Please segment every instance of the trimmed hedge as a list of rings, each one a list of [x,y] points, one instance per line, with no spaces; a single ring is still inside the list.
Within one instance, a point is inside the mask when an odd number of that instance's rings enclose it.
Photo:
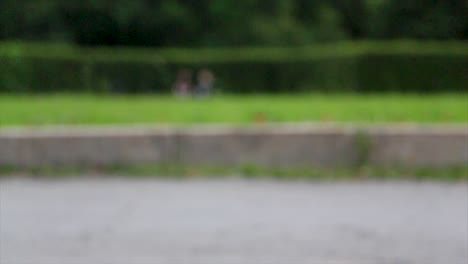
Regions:
[[[391,91],[398,92],[430,92],[467,91],[466,74],[468,63],[468,48],[464,42],[424,42],[394,41],[392,42],[356,42],[288,48],[242,48],[220,49],[140,49],[118,48],[85,48],[68,45],[46,44],[0,43],[0,92],[20,93],[25,92],[39,93],[44,92],[87,92],[106,93],[110,92],[129,93],[169,92],[176,73],[181,68],[189,68],[195,70],[206,68],[212,69],[217,77],[216,87],[222,91],[243,93],[256,92],[302,92],[306,91],[367,92]]]

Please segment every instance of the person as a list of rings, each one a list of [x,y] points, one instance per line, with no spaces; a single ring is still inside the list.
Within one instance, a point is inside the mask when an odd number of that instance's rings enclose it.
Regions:
[[[190,70],[186,69],[181,69],[178,73],[174,84],[173,91],[176,96],[181,97],[187,97],[191,94],[192,78],[192,74]]]
[[[214,82],[214,75],[211,71],[206,69],[202,69],[198,74],[198,84],[196,88],[196,95],[199,97],[208,97],[211,93],[213,88]]]

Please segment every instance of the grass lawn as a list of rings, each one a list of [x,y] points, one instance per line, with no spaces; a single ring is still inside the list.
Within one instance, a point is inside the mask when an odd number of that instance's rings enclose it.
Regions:
[[[28,95],[0,95],[0,126],[47,125],[70,124],[70,125],[123,124],[176,124],[217,123],[247,124],[259,122],[352,122],[365,123],[388,122],[449,123],[468,123],[468,94],[420,95],[403,95],[399,94],[381,95],[353,95],[339,94],[331,95],[315,94],[293,95],[218,96],[208,99],[179,99],[168,96],[117,96],[75,95],[63,94],[34,96]]]

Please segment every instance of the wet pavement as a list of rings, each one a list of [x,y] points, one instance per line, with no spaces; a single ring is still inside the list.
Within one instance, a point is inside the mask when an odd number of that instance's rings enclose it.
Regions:
[[[270,180],[225,179],[221,180],[170,180],[88,177],[83,179],[43,180],[10,178],[0,180],[0,264],[7,264],[167,264],[191,263],[209,264],[240,263],[271,264],[275,263],[304,264],[317,263],[350,264],[380,263],[405,264],[468,263],[468,183],[392,182],[281,182]]]

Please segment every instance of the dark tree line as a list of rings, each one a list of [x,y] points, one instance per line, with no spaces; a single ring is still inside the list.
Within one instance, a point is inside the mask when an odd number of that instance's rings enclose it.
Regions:
[[[468,2],[464,0],[65,0],[0,0],[0,40],[50,41],[71,42],[87,45],[167,46],[176,46],[180,47],[266,45],[276,46],[283,45],[301,45],[310,43],[351,39],[388,39],[401,38],[424,39],[467,39],[468,25]]]

